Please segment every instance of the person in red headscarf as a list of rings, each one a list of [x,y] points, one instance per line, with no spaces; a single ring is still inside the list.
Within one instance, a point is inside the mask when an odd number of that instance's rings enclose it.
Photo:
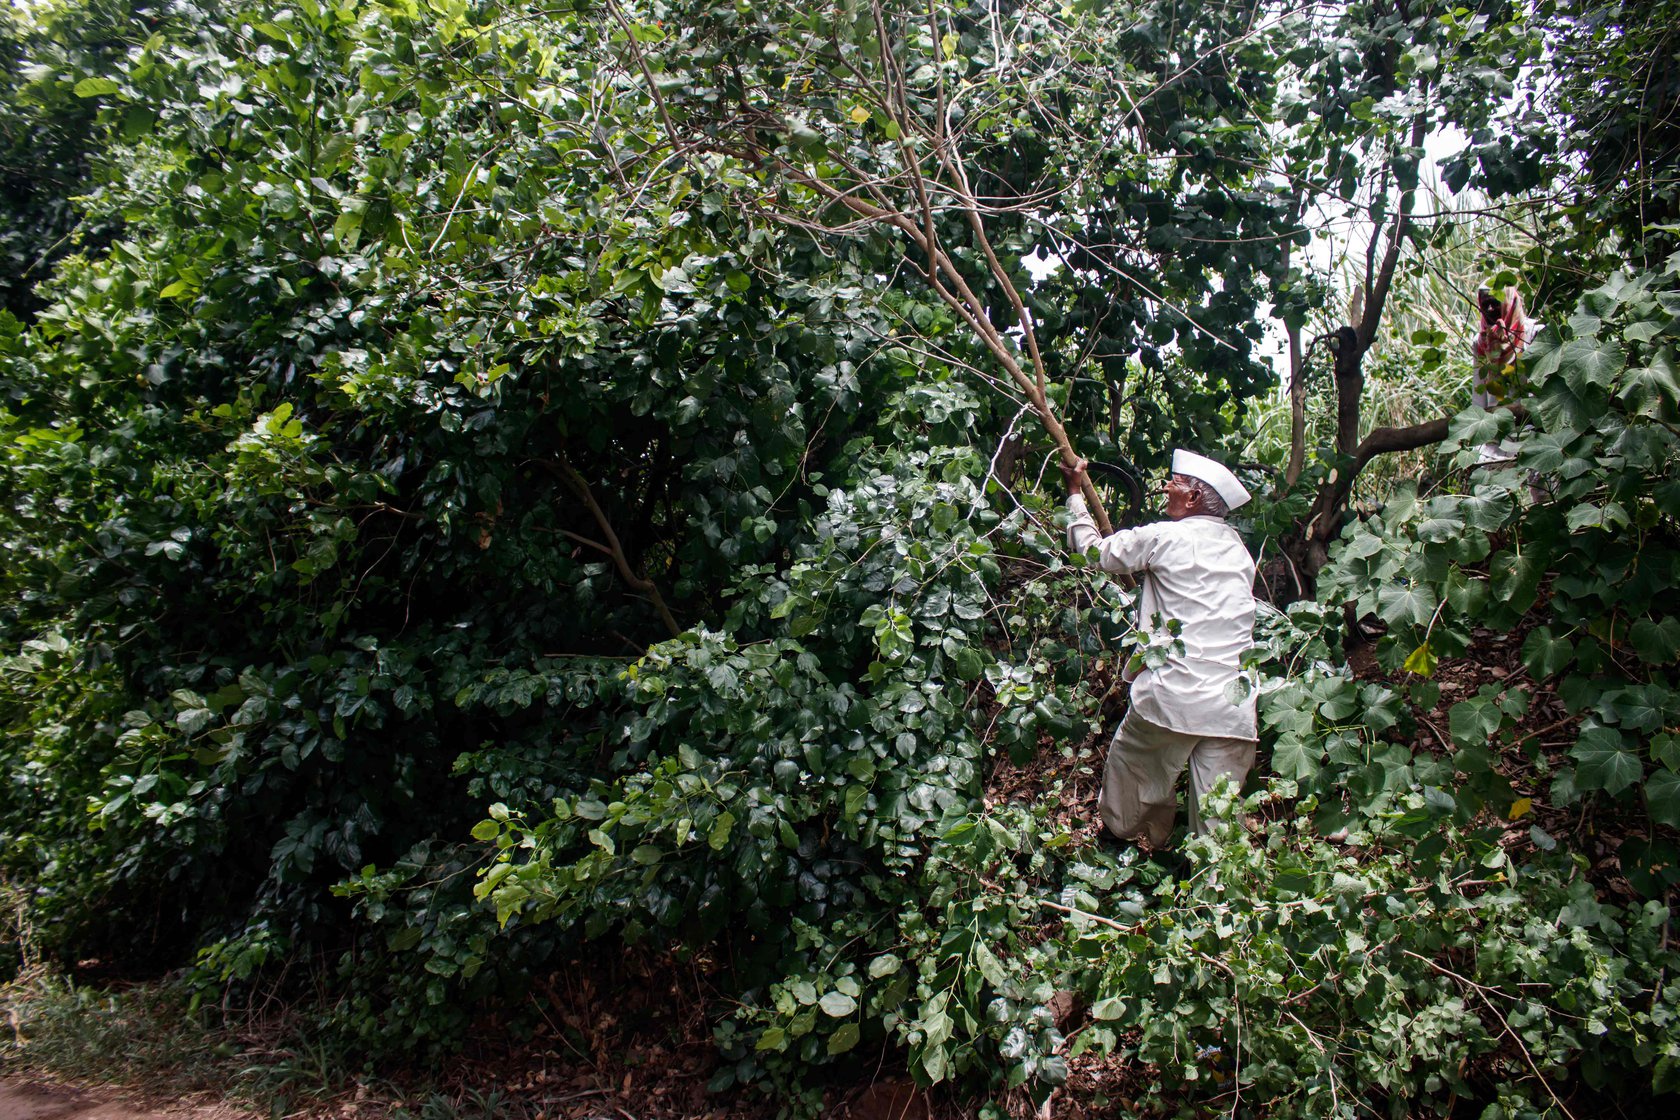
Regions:
[[[1472,402],[1479,407],[1490,410],[1500,406],[1511,393],[1515,361],[1532,337],[1534,323],[1525,315],[1520,293],[1513,287],[1503,300],[1483,286],[1476,294],[1479,317],[1478,332],[1472,348],[1473,360]],[[1480,463],[1508,462],[1513,456],[1496,443],[1486,443],[1480,450]]]

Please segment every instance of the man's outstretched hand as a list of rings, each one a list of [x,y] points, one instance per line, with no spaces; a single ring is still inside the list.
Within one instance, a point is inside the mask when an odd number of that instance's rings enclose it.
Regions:
[[[1086,471],[1089,461],[1081,457],[1075,466],[1070,466],[1058,458],[1058,465],[1062,473],[1070,494],[1080,493],[1086,478]]]

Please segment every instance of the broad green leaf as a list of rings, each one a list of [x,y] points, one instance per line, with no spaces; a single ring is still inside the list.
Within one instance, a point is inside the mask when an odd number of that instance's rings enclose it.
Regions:
[[[1488,412],[1477,406],[1472,406],[1453,416],[1449,424],[1446,442],[1462,446],[1474,446],[1485,443],[1498,441],[1509,431],[1511,424],[1511,415],[1508,411]]]
[[[820,1009],[830,1017],[839,1018],[849,1015],[857,1009],[857,1001],[851,996],[839,991],[830,991],[821,997],[819,1004]]]
[[[708,846],[715,851],[720,851],[728,844],[735,821],[734,815],[726,810],[719,814],[712,824],[708,834]]]
[[[1425,544],[1439,543],[1457,538],[1464,530],[1464,522],[1456,517],[1450,518],[1435,517],[1427,519],[1417,526],[1417,538]]]
[[[1659,1057],[1652,1068],[1650,1085],[1654,1093],[1670,1094],[1680,1090],[1680,1058],[1665,1054]]]
[[[1606,521],[1604,510],[1591,502],[1583,502],[1570,509],[1566,519],[1566,524],[1571,531],[1579,531],[1586,528],[1603,527]]]
[[[895,953],[885,953],[873,958],[868,967],[868,975],[870,979],[878,979],[895,974],[900,970],[902,961]]]
[[[1421,582],[1389,583],[1377,591],[1378,615],[1391,625],[1424,627],[1428,625],[1433,618],[1438,602],[1435,592],[1429,585]]]
[[[1595,338],[1577,338],[1564,344],[1561,357],[1561,371],[1564,378],[1579,392],[1583,383],[1603,388],[1610,387],[1626,363],[1626,354],[1620,344]]]
[[[1323,748],[1305,736],[1290,734],[1279,737],[1272,751],[1272,768],[1281,777],[1297,780],[1308,780],[1318,773],[1323,755]]]
[[[1091,1009],[1091,1014],[1094,1019],[1107,1021],[1121,1018],[1125,1012],[1125,1004],[1122,998],[1116,997],[1107,997],[1096,1002]]]
[[[1601,305],[1599,315],[1589,310],[1579,310],[1569,315],[1567,322],[1571,332],[1578,341],[1593,342],[1596,335],[1603,329],[1603,314],[1609,314],[1613,309],[1613,305]]]
[[[851,1050],[856,1046],[861,1035],[861,1030],[859,1024],[853,1020],[840,1025],[830,1037],[825,1051],[830,1055],[837,1055]]]
[[[1459,772],[1466,774],[1486,774],[1492,770],[1494,759],[1492,752],[1484,746],[1476,745],[1467,745],[1455,752],[1453,756],[1454,765]]]
[[[387,936],[387,945],[393,952],[403,952],[414,948],[422,939],[424,932],[421,928],[410,926],[395,932]]]
[[[995,988],[1002,989],[1007,982],[1008,977],[1001,963],[982,941],[975,940],[973,958],[977,968],[988,982]]]
[[[1670,770],[1680,772],[1680,737],[1666,732],[1653,737],[1650,744],[1650,755],[1652,759]]]
[[[1656,337],[1662,332],[1663,328],[1661,324],[1650,320],[1639,320],[1627,324],[1622,331],[1622,336],[1624,340],[1632,342],[1647,342]]]
[[[213,717],[213,713],[206,708],[192,708],[178,713],[176,717],[176,724],[189,736],[195,735],[209,725]]]
[[[1493,592],[1496,598],[1521,610],[1526,610],[1533,601],[1545,569],[1541,557],[1532,549],[1519,554],[1503,551],[1496,554],[1490,562]]]
[[[1498,732],[1503,722],[1503,714],[1493,700],[1481,697],[1454,704],[1449,711],[1449,730],[1453,741],[1464,748],[1485,746],[1490,738]]]
[[[120,83],[109,78],[90,77],[79,80],[73,87],[73,92],[77,97],[86,98],[107,95],[119,92],[121,87]]]
[[[1680,519],[1680,478],[1674,478],[1658,484],[1652,489],[1652,496],[1659,508],[1670,517]]]
[[[1494,532],[1502,529],[1518,509],[1513,493],[1501,487],[1490,487],[1479,493],[1464,499],[1460,506],[1460,512],[1466,525],[1485,532]]]
[[[1561,376],[1541,386],[1535,399],[1534,410],[1539,416],[1545,429],[1555,431],[1568,429],[1581,430],[1589,427],[1601,411],[1590,404]]]
[[[1530,632],[1521,647],[1520,656],[1525,667],[1537,682],[1560,672],[1574,659],[1574,644],[1567,639],[1556,636],[1549,626],[1541,626]]]
[[[1589,721],[1569,753],[1577,762],[1575,785],[1580,790],[1602,790],[1612,795],[1618,794],[1640,779],[1643,771],[1638,755],[1624,746],[1621,734],[1615,729]]]
[[[1623,384],[1618,396],[1636,413],[1649,416],[1656,416],[1673,409],[1680,400],[1680,372],[1677,368],[1672,351],[1666,347],[1653,357],[1649,365],[1630,369],[1623,378]]]
[[[1549,328],[1542,328],[1536,335],[1526,351],[1525,356],[1529,363],[1528,376],[1536,384],[1543,383],[1558,371],[1562,358],[1562,349],[1558,342],[1556,333]]]
[[[1391,527],[1397,528],[1415,517],[1419,503],[1416,483],[1412,481],[1403,481],[1397,485],[1385,506],[1383,513],[1384,522]]]
[[[1663,725],[1667,709],[1673,705],[1674,695],[1659,685],[1643,685],[1614,690],[1603,694],[1595,708],[1601,719],[1608,723],[1614,723],[1626,731],[1641,732],[1655,731]]]
[[[1490,595],[1489,583],[1485,578],[1467,573],[1463,568],[1454,567],[1447,575],[1445,590],[1446,601],[1453,610],[1463,615],[1479,617],[1484,609]]]
[[[1644,788],[1648,810],[1656,823],[1672,828],[1680,828],[1680,775],[1666,768],[1657,771],[1646,780]]]
[[[1523,440],[1518,455],[1518,461],[1523,467],[1545,473],[1558,472],[1566,460],[1573,457],[1570,449],[1580,437],[1578,432],[1566,429],[1559,431],[1547,431],[1534,434]]]

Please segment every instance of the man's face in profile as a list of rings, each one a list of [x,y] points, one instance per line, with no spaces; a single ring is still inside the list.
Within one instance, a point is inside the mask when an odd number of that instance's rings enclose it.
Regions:
[[[1184,475],[1170,474],[1164,485],[1164,491],[1166,498],[1166,516],[1174,521],[1193,514],[1198,504],[1198,494],[1194,483]]]

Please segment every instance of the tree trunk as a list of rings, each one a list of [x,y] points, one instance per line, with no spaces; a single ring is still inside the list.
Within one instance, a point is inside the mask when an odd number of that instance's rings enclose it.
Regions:
[[[1306,369],[1299,328],[1290,325],[1287,329],[1290,369],[1290,442],[1289,455],[1282,492],[1292,489],[1298,481],[1304,467],[1305,452],[1306,404]]]
[[[1283,541],[1281,548],[1295,568],[1295,583],[1307,597],[1314,594],[1317,574],[1327,561],[1329,544],[1341,531],[1353,480],[1372,456],[1421,445],[1443,438],[1446,428],[1445,419],[1404,429],[1379,428],[1363,441],[1359,440],[1364,355],[1374,343],[1404,244],[1410,232],[1417,188],[1415,178],[1403,185],[1394,222],[1388,227],[1386,245],[1379,261],[1376,252],[1380,231],[1375,229],[1368,249],[1363,301],[1349,310],[1351,323],[1338,329],[1330,338],[1336,399],[1336,462],[1329,476],[1321,483],[1299,536]],[[1413,150],[1421,148],[1425,132],[1426,116],[1420,112],[1412,121],[1410,139]]]
[[[1354,454],[1358,441],[1363,383],[1362,361],[1366,348],[1356,330],[1350,326],[1344,326],[1335,333],[1330,342],[1333,358],[1333,373],[1337,402],[1336,448],[1338,456],[1350,456]]]
[[[1400,449],[1385,447],[1386,440],[1393,432],[1411,432],[1410,428],[1382,428],[1363,443],[1359,442],[1359,419],[1364,382],[1364,357],[1366,345],[1355,327],[1343,326],[1331,335],[1332,380],[1336,386],[1336,464],[1313,499],[1299,537],[1284,542],[1284,553],[1295,567],[1295,582],[1305,596],[1312,596],[1319,573],[1331,556],[1331,543],[1341,531],[1354,478],[1374,454]],[[1446,433],[1444,419],[1435,441]]]

